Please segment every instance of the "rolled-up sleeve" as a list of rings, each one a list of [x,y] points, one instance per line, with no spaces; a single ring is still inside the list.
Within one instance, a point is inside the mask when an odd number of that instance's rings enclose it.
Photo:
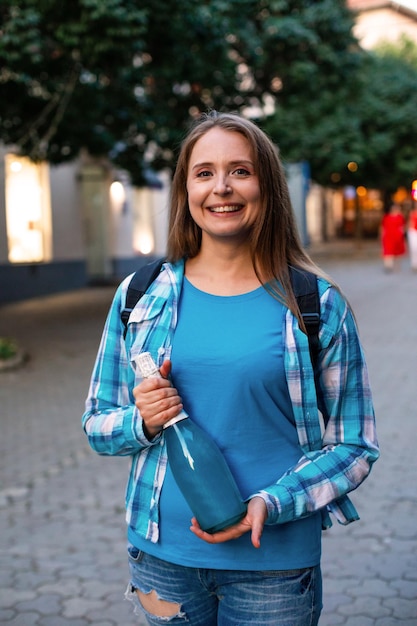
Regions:
[[[260,492],[268,508],[268,524],[284,523],[305,517],[319,510],[327,509],[334,513],[339,522],[348,523],[358,518],[356,511],[346,494],[357,488],[368,475],[379,454],[372,397],[367,368],[355,321],[349,306],[338,290],[331,286],[322,287],[321,302],[321,328],[320,333],[321,347],[318,367],[321,402],[327,418],[325,429],[318,430],[319,418],[312,367],[308,352],[308,340],[299,330],[297,323],[293,322],[293,344],[290,336],[289,380],[289,387],[292,397],[299,438],[303,453],[298,463],[287,471],[275,484],[269,486]]]
[[[89,443],[93,450],[102,455],[132,455],[156,442],[149,442],[143,432],[142,423],[138,410],[135,406],[132,392],[135,382],[135,375],[127,356],[120,314],[130,276],[118,288],[112,302],[105,324],[91,378],[84,413],[82,417],[82,424],[88,438]]]

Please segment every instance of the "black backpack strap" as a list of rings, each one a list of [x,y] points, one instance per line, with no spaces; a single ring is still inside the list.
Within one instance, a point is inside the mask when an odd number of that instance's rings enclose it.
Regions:
[[[121,313],[121,318],[124,328],[123,336],[126,336],[128,320],[133,309],[137,303],[158,275],[165,258],[160,258],[146,265],[135,272],[129,284],[126,297],[125,307]]]
[[[316,275],[311,272],[290,266],[290,277],[295,296],[306,328],[309,342],[310,355],[314,371],[316,371],[316,366],[318,358],[319,346],[320,307],[320,302]]]
[[[309,344],[310,356],[313,368],[317,399],[319,409],[323,416],[325,426],[329,419],[322,400],[318,380],[318,369],[317,365],[320,346],[319,339],[320,313],[320,300],[317,281],[317,276],[311,272],[290,266],[290,278],[300,311],[306,328]]]

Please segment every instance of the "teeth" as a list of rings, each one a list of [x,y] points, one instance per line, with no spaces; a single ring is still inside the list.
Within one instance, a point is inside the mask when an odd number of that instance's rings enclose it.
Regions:
[[[212,208],[210,210],[211,212],[220,213],[225,213],[232,212],[240,210],[241,207],[236,205],[234,206],[224,206]]]

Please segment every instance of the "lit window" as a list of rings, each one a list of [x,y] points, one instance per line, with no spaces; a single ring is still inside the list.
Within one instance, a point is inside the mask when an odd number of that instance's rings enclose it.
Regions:
[[[150,188],[135,188],[134,193],[133,220],[134,218],[133,231],[133,246],[136,252],[145,255],[152,253],[155,247],[153,218],[154,210],[154,194]]]
[[[5,156],[6,210],[8,249],[8,258],[11,263],[43,262],[51,259],[51,212],[50,199],[49,172],[47,163],[35,163],[24,157],[9,154]]]

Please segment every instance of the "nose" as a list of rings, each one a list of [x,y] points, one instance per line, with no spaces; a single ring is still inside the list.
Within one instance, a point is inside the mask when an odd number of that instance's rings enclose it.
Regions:
[[[226,178],[224,177],[218,177],[216,180],[214,189],[214,193],[215,193],[222,196],[230,194],[232,190]]]

